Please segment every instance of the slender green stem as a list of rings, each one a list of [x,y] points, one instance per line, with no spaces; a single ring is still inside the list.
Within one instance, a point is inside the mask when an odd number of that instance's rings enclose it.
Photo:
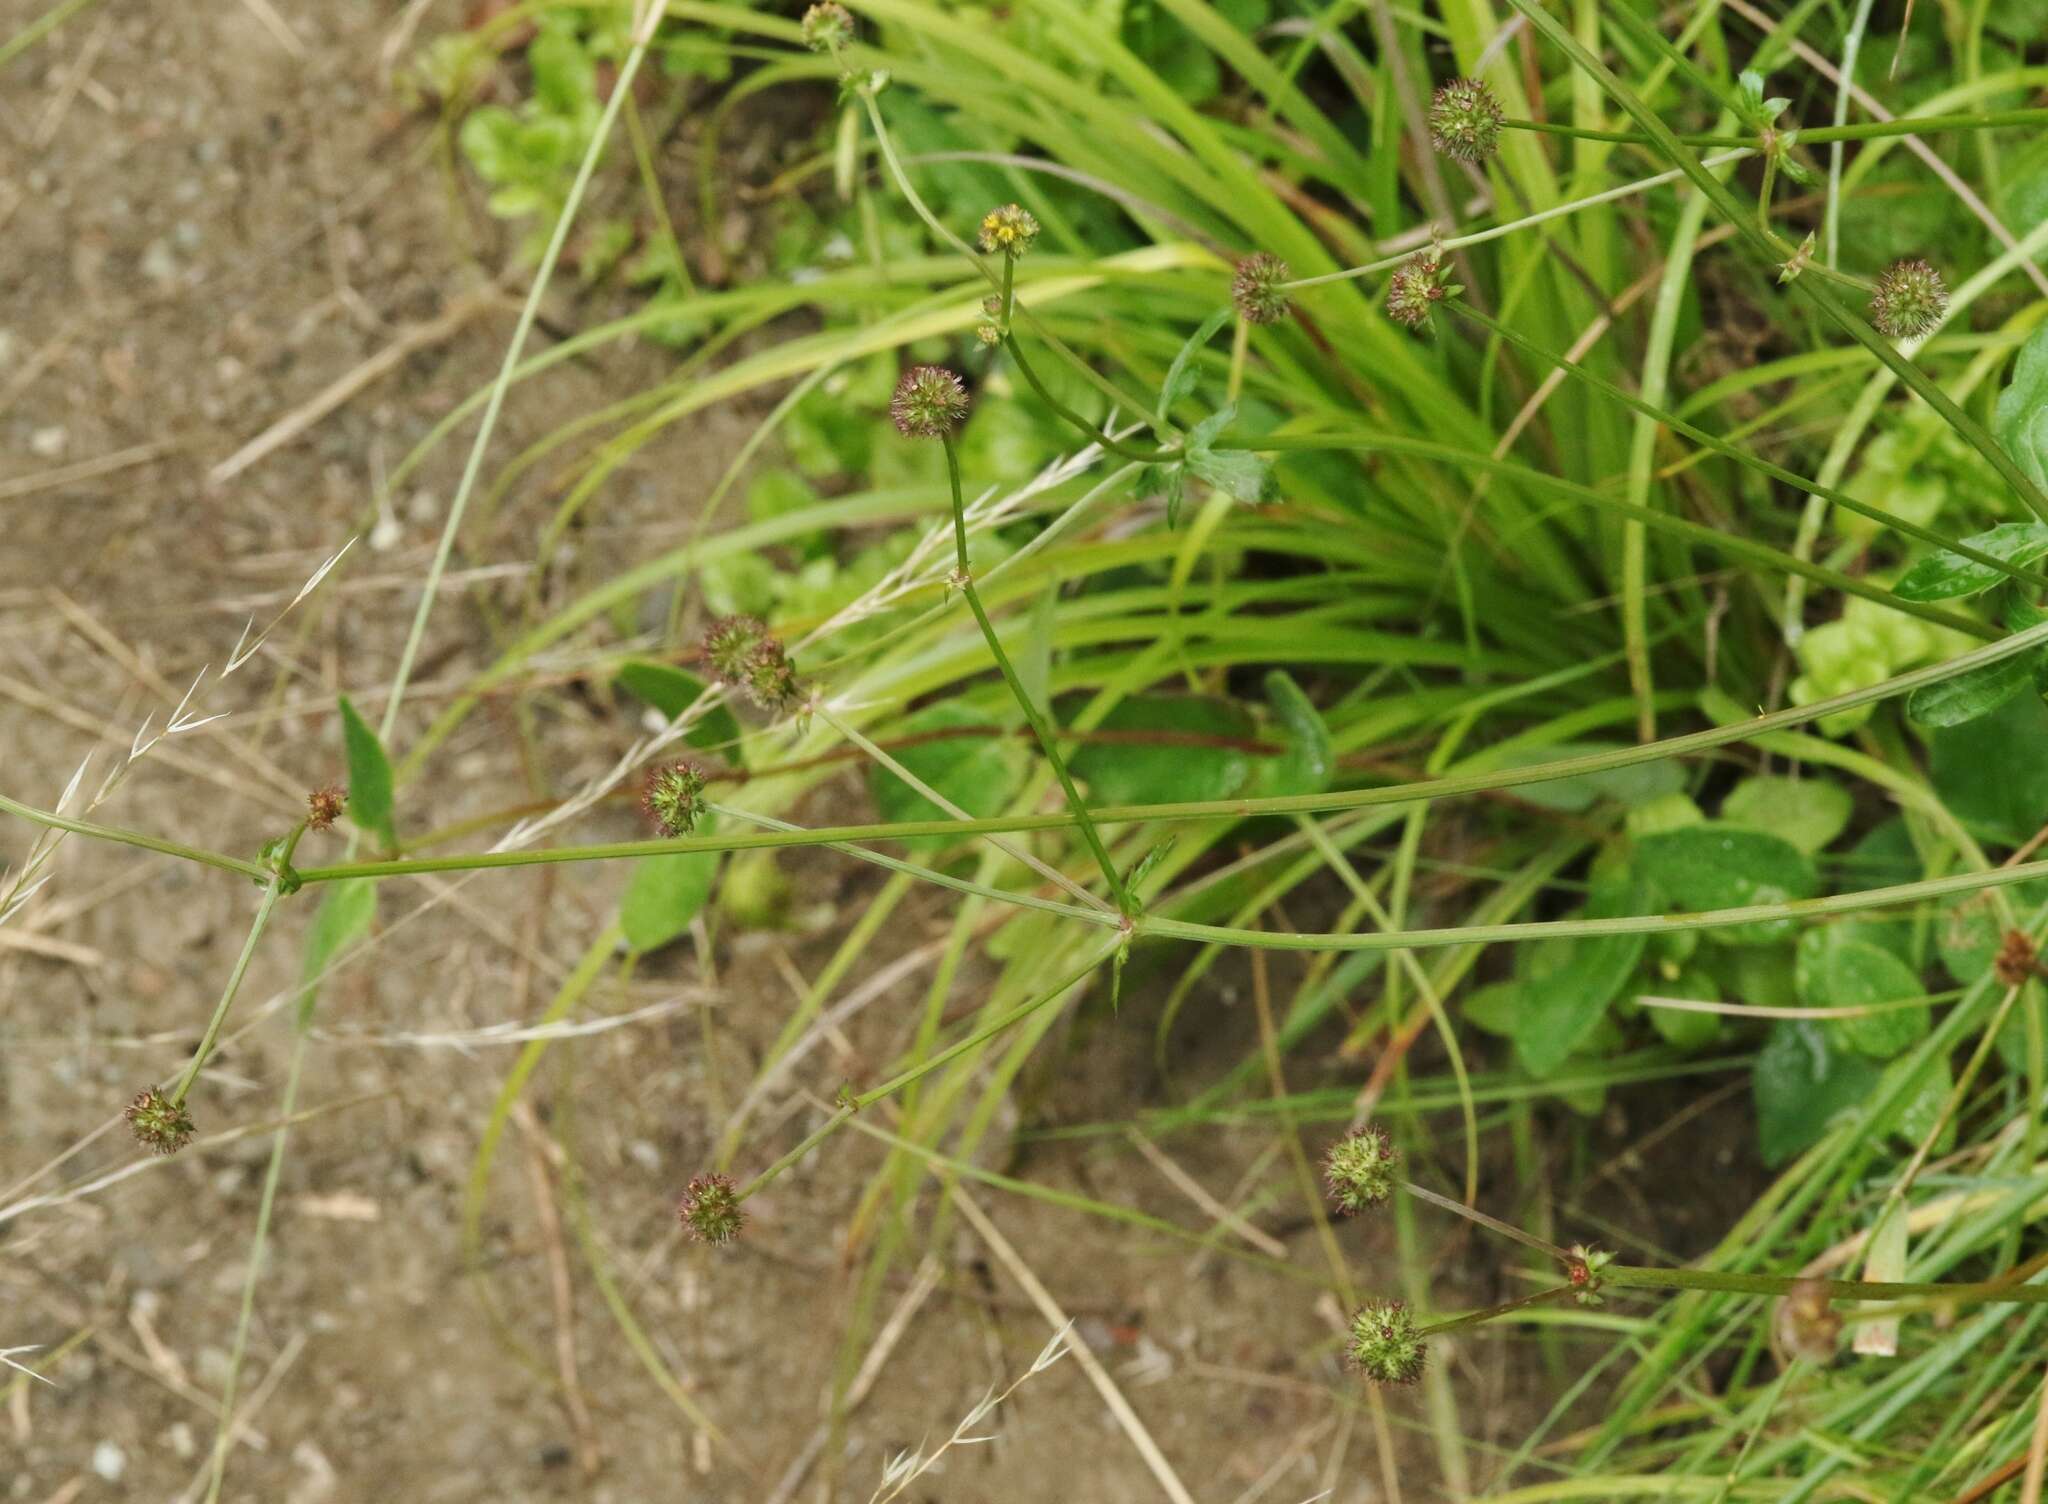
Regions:
[[[1503,119],[1500,126],[1504,129],[1583,140],[1614,143],[1645,145],[1654,144],[1641,132],[1584,127],[1558,122],[1523,119]],[[1756,137],[1698,134],[1684,134],[1678,138],[1689,145],[1713,147],[1752,146],[1756,144]]]
[[[2006,111],[1918,117],[1904,116],[1889,120],[1779,132],[1803,144],[1864,141],[1953,130],[1969,130],[2048,125],[2048,109],[2025,108]],[[1506,129],[1603,142],[1661,146],[1658,136],[1642,131],[1595,129],[1554,122],[1507,118],[1500,123]],[[1703,134],[1670,133],[1670,138],[1687,146],[1704,147],[1757,146],[1756,137]]]
[[[1713,750],[1899,696],[2048,644],[2048,623],[2012,635],[1942,663],[1927,665],[1882,682],[1818,701],[1644,745],[1625,747],[1518,768],[1492,769],[1371,788],[1286,796],[1098,807],[1089,812],[1097,824],[1302,814],[1460,797],[1593,774]],[[304,868],[298,872],[303,884],[366,877],[630,858],[684,852],[807,846],[847,842],[1056,829],[1077,823],[1070,811],[969,821],[914,821],[587,845],[567,848],[462,854]],[[1808,900],[1787,909],[1805,914],[1835,900]],[[1991,880],[2003,881],[2013,871],[2033,875],[2044,863],[2004,870]]]
[[[210,1461],[207,1504],[216,1504],[223,1482],[227,1459],[234,1441],[237,1386],[251,1331],[256,1290],[261,1274],[291,1122],[294,1116],[309,1035],[302,1027],[295,1034],[277,1126],[273,1135],[239,1305],[237,1322],[219,1408],[220,1420]]]
[[[281,892],[282,876],[274,876],[265,889],[244,944],[213,1013],[186,1069],[172,1093],[173,1104],[182,1104],[201,1069],[209,1058]]]
[[[1627,198],[1678,180],[1684,176],[1682,169],[1673,169],[1562,203],[1529,215],[1462,236],[1436,241],[1440,250],[1456,250],[1497,239],[1541,223],[1573,214],[1581,210]],[[1282,289],[1292,291],[1372,275],[1398,266],[1416,253],[1412,250],[1337,272],[1280,283]],[[1757,154],[1757,148],[1750,146],[1709,157],[1703,165],[1713,168]]]
[[[1481,1325],[1530,1307],[1567,1300],[1575,1294],[1574,1286],[1561,1285],[1541,1289],[1492,1307],[1431,1323],[1417,1328],[1417,1335],[1421,1337],[1439,1336],[1470,1327]]]
[[[2015,565],[1838,490],[1810,480],[1762,458],[1640,398],[1564,356],[1554,353],[1461,299],[1451,299],[1444,305],[1451,311],[1482,326],[1516,348],[1562,370],[1594,390],[1714,452],[1744,464],[1777,481],[1995,571],[2037,589],[2048,589],[2048,575]]]
[[[1774,264],[1786,260],[1786,250],[1777,238],[1757,226],[1738,199],[1706,169],[1635,92],[1535,0],[1509,0],[1533,27],[1567,54],[1581,69],[1597,80],[1649,136],[1662,153],[1681,169],[1759,256]],[[1818,278],[1800,276],[1790,284],[1794,294],[1805,298],[1886,366],[1983,457],[2032,512],[2048,521],[2048,498],[1995,439],[1893,344],[1847,307]]]
[[[0,812],[12,814],[45,827],[90,838],[152,851],[263,881],[271,874],[258,863],[194,847],[141,832],[71,819],[55,813],[41,810],[0,794]]]
[[[1454,1199],[1443,1196],[1406,1179],[1400,1183],[1402,1192],[1450,1212],[1498,1234],[1561,1262],[1568,1261],[1569,1255],[1559,1247]]]
[[[1105,430],[1069,408],[1050,393],[1031,366],[1013,332],[1013,318],[1015,311],[1015,252],[1006,248],[1004,252],[998,325],[1006,352],[1038,397],[1059,417],[1106,451],[1127,459],[1149,464],[1170,457],[1175,451],[1163,448],[1149,453],[1123,444]]]
[[[1003,679],[1032,728],[1062,788],[1083,839],[1093,854],[1119,910],[1128,916],[1132,908],[1120,875],[1105,847],[1059,751],[1054,729],[1019,679],[982,604],[970,572],[962,486],[957,454],[951,438],[941,440],[948,469],[958,572],[958,582]]]
[[[1799,1276],[1752,1274],[1690,1269],[1660,1269],[1613,1264],[1600,1271],[1602,1283],[1617,1287],[1662,1290],[1689,1290],[1782,1296],[1798,1288],[1820,1288],[1832,1299],[1889,1300],[1921,1300],[1953,1304],[2048,1304],[2048,1285],[2016,1283],[1998,1279],[1957,1283],[1812,1280]]]
[[[632,93],[634,79],[647,53],[665,0],[643,0],[647,9],[635,13],[641,20],[555,224],[493,384],[469,454],[448,511],[401,654],[379,728],[380,740],[389,744],[424,633],[464,515],[527,340],[537,320],[540,305],[621,108]]]
[[[857,1111],[881,1101],[1004,1031],[1045,1006],[1064,996],[1114,953],[1114,946],[1100,949],[1049,988],[1000,1015],[950,1047],[841,1106],[824,1123],[750,1181],[737,1194],[742,1201],[760,1191],[842,1127]]]

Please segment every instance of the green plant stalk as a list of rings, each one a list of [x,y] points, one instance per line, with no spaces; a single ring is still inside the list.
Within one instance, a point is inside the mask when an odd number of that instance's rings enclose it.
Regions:
[[[1513,769],[1485,770],[1366,789],[1286,796],[1098,807],[1090,813],[1099,824],[1314,813],[1480,794],[1612,770],[1715,749],[1888,699],[2048,644],[2048,623],[2011,635],[1945,662],[1927,665],[1885,681],[1802,706],[1792,706],[1731,725],[1713,727],[1640,746],[1620,748]],[[1072,812],[997,817],[973,821],[914,821],[777,832],[599,844],[557,849],[486,853],[355,863],[298,870],[302,882],[592,860],[612,860],[686,851],[751,849],[928,836],[955,836],[1062,828],[1076,822]]]
[[[882,155],[897,185],[914,212],[941,241],[952,246],[973,265],[978,273],[1000,290],[1002,279],[990,271],[983,259],[976,256],[972,248],[937,218],[916,192],[897,153],[871,88],[864,86],[858,89]],[[1065,361],[1118,405],[1140,413],[1147,411],[1145,404],[1134,402],[1116,389],[1115,385],[1033,319],[1033,327]]]
[[[220,1422],[210,1460],[206,1504],[217,1504],[234,1435],[236,1390],[253,1320],[253,1308],[291,1124],[301,1081],[308,1032],[302,1026],[296,1032],[280,1107],[279,1123],[273,1135],[239,1306],[236,1329],[219,1406]]]
[[[1958,1305],[1981,1304],[2048,1304],[2048,1285],[2016,1283],[1998,1279],[1972,1282],[1879,1282],[1844,1280],[1813,1280],[1799,1276],[1752,1274],[1690,1269],[1661,1269],[1612,1263],[1600,1272],[1601,1283],[1614,1287],[1785,1296],[1797,1288],[1819,1288],[1832,1299],[1881,1300],[1911,1300]]]
[[[1683,178],[1683,170],[1673,169],[1555,205],[1541,211],[1462,236],[1448,238],[1435,242],[1440,250],[1455,250],[1492,241],[1531,227],[1599,205],[1624,199]],[[1417,253],[1412,250],[1335,272],[1279,283],[1280,289],[1290,291],[1364,277],[1399,266]],[[1707,159],[1703,165],[1713,168],[1758,154],[1754,145],[1728,151]]]
[[[842,1127],[856,1112],[887,1097],[936,1070],[1065,995],[1113,954],[1116,946],[1102,948],[1051,987],[997,1017],[932,1058],[905,1070],[881,1085],[855,1097],[849,1105],[839,1106],[827,1121],[741,1188],[737,1197],[741,1202],[765,1187]]]
[[[1819,484],[1764,459],[1630,393],[1578,363],[1545,348],[1463,300],[1451,299],[1443,305],[1455,314],[1475,322],[1518,349],[1563,371],[1596,391],[1712,451],[1749,466],[1761,474],[1926,543],[1996,571],[2035,590],[2048,590],[2048,575],[2004,561],[1834,488]]]
[[[1492,1307],[1420,1326],[1416,1330],[1416,1336],[1433,1337],[1484,1324],[1530,1307],[1569,1300],[1577,1292],[1570,1284],[1541,1289]]]
[[[182,1105],[198,1074],[211,1055],[234,999],[250,965],[255,950],[280,896],[282,877],[274,875],[264,891],[243,946],[200,1041],[171,1095],[173,1105]]]
[[[1015,311],[1015,253],[1007,249],[1004,253],[999,320],[998,324],[1004,349],[1035,394],[1059,418],[1079,431],[1098,447],[1123,458],[1147,464],[1157,463],[1177,452],[1171,449],[1161,449],[1149,453],[1131,447],[1116,439],[1105,430],[1069,408],[1050,393],[1032,367],[1015,335],[1012,322]]]
[[[150,851],[230,872],[262,882],[272,875],[258,863],[194,847],[141,832],[72,819],[55,813],[41,810],[0,794],[0,812],[12,814],[47,828]]]
[[[1662,121],[1620,78],[1542,7],[1539,0],[1509,0],[1517,11],[1601,85],[1649,136],[1662,153],[1678,166],[1744,239],[1767,262],[1780,265],[1790,253],[1775,236],[1755,224],[1738,199],[1703,166]],[[1886,366],[1986,460],[2026,506],[2043,520],[2048,520],[2048,497],[1979,423],[1956,405],[1928,375],[1831,293],[1819,279],[1801,276],[1789,284],[1795,294],[1803,297]]]
[[[1968,115],[1904,116],[1890,120],[1776,132],[1781,139],[1804,144],[1851,142],[1923,134],[1949,130],[1966,131],[2007,127],[2048,125],[2048,109],[2022,109]],[[1655,135],[1644,132],[1586,128],[1553,122],[1504,118],[1501,128],[1594,141],[1643,145],[1662,145]],[[1690,147],[1758,146],[1759,137],[1672,133],[1670,138]]]
[[[945,873],[849,843],[827,843],[827,849],[888,870],[972,896],[1014,906],[1025,907],[1100,926],[1117,927],[1120,919],[1093,894],[1086,895],[1096,907],[1086,908],[1033,894],[1004,889]],[[721,804],[707,806],[715,813],[780,832],[801,832],[802,827],[766,815]]]
[[[594,131],[552,232],[490,392],[472,447],[450,505],[400,657],[379,729],[379,739],[388,746],[419,649],[458,532],[528,337],[536,322],[542,301],[596,168],[649,47],[666,0],[645,0],[647,7]]]
[[[1060,784],[1083,839],[1098,864],[1117,907],[1128,918],[1131,913],[1131,901],[1057,747],[1055,732],[1019,679],[982,604],[970,572],[962,484],[957,454],[951,437],[941,439],[948,470],[959,585],[1005,683],[1032,728]]]

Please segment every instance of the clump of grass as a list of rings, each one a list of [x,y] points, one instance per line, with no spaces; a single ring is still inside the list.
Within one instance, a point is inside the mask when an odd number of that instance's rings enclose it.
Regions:
[[[1886,162],[1892,141],[1937,132],[1966,166],[2048,113],[1949,109],[2016,82],[1920,74],[1938,113],[1810,128],[1765,87],[1814,36],[1856,45],[1810,4],[1748,34],[1714,11],[1664,25],[1604,2],[1574,20],[1522,0],[1526,69],[1492,55],[1481,8],[1440,6],[1451,59],[1396,26],[1310,16],[1329,53],[1176,5],[1171,36],[1098,37],[1053,0],[983,20],[917,0],[783,17],[683,1],[554,24],[551,47],[624,49],[580,155],[520,206],[551,210],[524,312],[482,417],[378,728],[339,705],[350,769],[348,855],[299,867],[300,839],[344,815],[326,791],[254,863],[0,798],[44,829],[169,853],[261,885],[243,954],[178,1085],[128,1110],[145,1144],[177,1148],[195,1131],[185,1109],[276,905],[324,892],[280,1120],[289,1121],[318,978],[370,930],[384,878],[570,862],[632,863],[619,910],[560,988],[542,1026],[563,1023],[602,974],[678,940],[752,859],[817,848],[891,873],[773,1043],[761,1081],[799,1069],[879,927],[915,883],[957,894],[941,972],[871,1084],[848,1084],[793,1145],[751,1131],[751,1092],[677,1208],[693,1238],[744,1250],[745,1203],[874,1108],[898,1114],[853,1221],[862,1279],[843,1337],[850,1371],[933,1172],[970,1173],[1007,1091],[1061,1016],[1141,997],[1165,1047],[1222,954],[1254,952],[1260,1045],[1156,1127],[1279,1133],[1313,1196],[1302,1125],[1347,1121],[1324,1169],[1338,1213],[1391,1205],[1406,1264],[1344,1327],[1343,1356],[1381,1384],[1419,1384],[1448,1486],[1470,1493],[1455,1368],[1426,1360],[1432,1342],[1533,1338],[1583,1371],[1493,1473],[1499,1489],[1541,1466],[1548,1499],[1777,1486],[1797,1501],[1853,1469],[1859,1497],[1930,1497],[2024,1454],[2048,1260],[2031,1247],[2048,1200],[2048,1048],[2035,955],[2048,863],[2033,859],[2048,781],[2046,344],[2017,284],[2048,232],[1986,236],[1946,200],[1915,247],[1818,238],[1837,213],[1925,187]],[[393,759],[403,694],[508,390],[546,372],[523,346],[640,67],[654,50],[755,68],[713,110],[713,139],[757,88],[804,87],[830,122],[784,211],[795,252],[775,280],[702,292],[683,274],[564,352],[657,326],[682,335],[676,382],[571,422],[531,455],[578,446],[545,536],[558,537],[655,432],[747,391],[785,389],[757,444],[795,491],[612,578],[580,578]],[[1537,1125],[1574,1146],[1615,1091],[1734,1069],[1751,1072],[1759,1195],[1712,1248],[1686,1262],[1564,1242],[1478,1207],[1481,1158],[1532,1154]],[[539,818],[485,817],[455,850],[399,820],[397,791],[489,693],[545,694],[542,655],[579,634],[656,717],[627,755]],[[1532,1259],[1533,1291],[1428,1320],[1424,1218],[1475,1223]],[[539,846],[639,775],[658,837]],[[554,1034],[529,1040],[480,1143],[465,1213],[473,1266],[498,1135]],[[863,765],[879,819],[824,828],[789,818],[846,762]],[[1002,1189],[1173,1235],[1189,1230],[984,1171]],[[619,1328],[685,1413],[695,1411],[595,1261]],[[718,802],[682,742],[709,743],[751,776]],[[651,634],[598,628],[670,583],[679,603]],[[1288,1052],[1343,1060],[1338,1088],[1291,1090]],[[1753,355],[1717,354],[1733,309],[1761,316]],[[1877,1365],[1823,1382],[1845,1326]],[[1288,1006],[1272,1008],[1267,952],[1300,957]],[[1335,1292],[1351,1279],[1319,1201],[1312,1210]],[[991,981],[964,1012],[951,984],[974,952]],[[1592,1424],[1547,1441],[1597,1386]],[[259,1252],[285,1141],[280,1129],[256,1234]],[[884,1476],[900,1492],[934,1460],[920,1455]]]

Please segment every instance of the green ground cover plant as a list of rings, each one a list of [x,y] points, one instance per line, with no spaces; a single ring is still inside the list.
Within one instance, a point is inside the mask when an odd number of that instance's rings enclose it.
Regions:
[[[143,1143],[173,1153],[195,1133],[193,1090],[279,905],[316,905],[295,1027],[303,1051],[325,977],[371,953],[381,884],[402,875],[593,861],[627,865],[619,905],[545,1012],[569,1020],[600,979],[667,947],[774,923],[790,860],[858,861],[881,870],[677,1209],[698,1241],[744,1247],[749,1198],[852,1133],[887,1145],[848,1239],[862,1273],[840,1342],[843,1393],[875,1338],[887,1279],[946,1237],[967,1181],[1172,1243],[1211,1236],[992,1168],[999,1119],[1104,1015],[1145,1019],[1163,1068],[1229,968],[1249,966],[1255,1028],[1227,1064],[1063,1135],[1192,1135],[1259,1121],[1286,1145],[1258,1199],[1315,1219],[1321,1268],[1234,1251],[1353,1313],[1327,1344],[1384,1437],[1390,1414],[1428,1432],[1446,1498],[2040,1499],[2048,1413],[2048,1024],[2038,950],[2048,918],[2048,180],[2048,47],[2032,5],[1709,4],[1668,12],[1629,1],[1024,0],[1003,8],[909,0],[774,9],[524,0],[424,47],[413,85],[445,115],[445,164],[482,180],[532,266],[499,379],[450,413],[386,484],[466,434],[469,457],[378,724],[341,702],[348,778],[257,855],[190,848],[7,790],[0,809],[47,832],[0,902],[40,880],[65,835],[169,852],[251,886],[249,939],[191,1058],[127,1109]],[[1577,1143],[1615,1097],[1661,1082],[1680,1104],[1746,1082],[1755,1194],[1707,1252],[1684,1260],[1482,1172]],[[573,643],[651,728],[614,767],[548,804],[438,823],[406,790],[487,696],[545,697],[547,654]],[[948,948],[885,1073],[843,1085],[799,1135],[754,1120],[769,1083],[817,1076],[810,1054],[866,949],[919,884],[953,894]],[[466,525],[545,464],[551,509],[533,538],[536,590],[490,666],[427,720],[401,719],[422,633]],[[713,405],[763,393],[772,412],[669,551],[597,578],[563,559],[638,449]],[[727,140],[771,106],[806,122],[771,184],[770,271],[742,277],[691,267],[667,204],[694,195],[716,225]],[[674,373],[508,457],[491,444],[506,395],[577,352],[644,335],[673,351]],[[1431,1354],[1480,1326],[1519,1345],[1547,1385],[1525,1439],[1501,1455],[1466,1444],[1456,1372]],[[1480,1311],[1433,1301],[1421,1239],[1473,1223],[1524,1293]],[[525,1045],[477,1139],[466,1224],[481,1299],[480,1218],[504,1130],[551,1041]],[[632,303],[535,354],[529,336],[564,266]],[[1350,1268],[1328,1219],[1393,1218],[1399,1267]],[[620,1330],[676,1405],[715,1431],[589,1254]],[[662,185],[648,143],[685,116],[702,122],[695,183]],[[578,821],[622,797],[644,800],[646,839],[585,840]],[[871,807],[830,824],[802,822],[851,762]],[[288,1134],[280,1129],[253,1238],[260,1250]],[[481,97],[508,66],[524,93]]]

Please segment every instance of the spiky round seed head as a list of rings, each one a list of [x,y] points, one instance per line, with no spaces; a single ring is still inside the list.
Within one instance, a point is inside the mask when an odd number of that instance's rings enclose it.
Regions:
[[[679,762],[650,770],[643,793],[643,808],[657,827],[671,837],[691,834],[704,808],[705,775],[689,762]]]
[[[2001,985],[2011,988],[2022,986],[2028,980],[2040,974],[2037,949],[2029,936],[2023,931],[2016,929],[2006,932],[1994,960],[1993,967],[1996,978]]]
[[[854,19],[844,6],[827,0],[808,7],[801,21],[801,33],[804,45],[814,52],[834,51],[850,43],[854,33]]]
[[[1422,1373],[1426,1358],[1426,1341],[1418,1334],[1411,1310],[1401,1301],[1369,1301],[1351,1316],[1345,1350],[1348,1361],[1368,1377],[1379,1384],[1406,1385],[1414,1383]]]
[[[714,620],[705,630],[701,643],[701,658],[716,678],[729,685],[737,685],[743,682],[747,658],[769,635],[765,624],[750,615],[732,615]]]
[[[1263,325],[1275,323],[1285,318],[1290,310],[1290,303],[1281,287],[1291,276],[1288,263],[1276,255],[1260,251],[1236,262],[1231,288],[1231,297],[1238,313],[1247,323]]]
[[[1393,1192],[1399,1157],[1385,1130],[1369,1125],[1337,1141],[1327,1150],[1324,1161],[1326,1184],[1330,1200],[1342,1215],[1350,1215],[1385,1204]]]
[[[331,828],[346,808],[347,792],[337,785],[329,784],[309,794],[307,828],[314,832],[323,832]]]
[[[189,1144],[195,1130],[193,1121],[182,1105],[174,1102],[160,1090],[152,1088],[139,1093],[124,1113],[137,1140],[157,1154],[170,1156]]]
[[[1878,276],[1870,307],[1873,324],[1883,333],[1894,338],[1914,338],[1927,334],[1937,326],[1947,306],[1949,294],[1940,273],[1925,260],[1912,258],[1897,261]]]
[[[970,402],[964,384],[954,372],[938,366],[920,365],[906,371],[895,388],[890,407],[892,418],[900,433],[909,438],[946,439],[956,433],[966,418]]]
[[[991,210],[980,222],[978,237],[980,246],[984,253],[994,254],[999,252],[1020,257],[1028,251],[1040,232],[1040,226],[1033,216],[1019,205],[1012,203]]]
[[[750,698],[763,709],[774,710],[784,709],[802,696],[802,690],[793,667],[780,641],[770,638],[758,644],[749,655],[743,670],[742,686]]]
[[[727,1244],[737,1238],[746,1222],[734,1181],[724,1174],[708,1173],[692,1177],[678,1206],[678,1219],[696,1240],[711,1245]]]
[[[1386,306],[1389,317],[1411,329],[1420,329],[1426,326],[1436,305],[1444,300],[1453,290],[1449,282],[1449,268],[1436,251],[1432,249],[1417,253],[1393,272],[1387,285]]]
[[[1504,116],[1500,103],[1488,84],[1475,79],[1461,78],[1448,81],[1435,91],[1428,114],[1430,137],[1435,150],[1459,160],[1476,163],[1490,158],[1497,150]]]

